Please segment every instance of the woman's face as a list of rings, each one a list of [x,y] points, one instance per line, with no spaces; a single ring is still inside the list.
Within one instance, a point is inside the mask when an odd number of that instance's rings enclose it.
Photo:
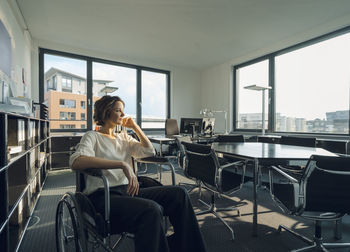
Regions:
[[[110,122],[116,125],[120,125],[122,123],[122,119],[124,116],[124,106],[122,102],[119,101],[115,103],[113,109],[111,111],[110,116],[108,120]]]

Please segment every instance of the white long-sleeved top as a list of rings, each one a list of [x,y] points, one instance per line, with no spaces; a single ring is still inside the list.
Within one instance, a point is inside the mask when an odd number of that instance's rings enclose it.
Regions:
[[[139,158],[150,156],[154,156],[155,152],[153,147],[144,147],[135,139],[125,132],[117,134],[116,139],[112,139],[95,131],[89,131],[85,133],[77,147],[76,151],[70,157],[69,164],[71,168],[75,160],[80,156],[100,157],[109,160],[115,160],[127,162],[132,168],[132,157]],[[105,169],[102,171],[107,178],[111,186],[115,186],[128,184],[128,180],[125,175],[122,169]],[[99,188],[103,188],[103,183],[101,179],[87,175],[85,190],[84,188],[84,193],[89,194],[93,192]]]

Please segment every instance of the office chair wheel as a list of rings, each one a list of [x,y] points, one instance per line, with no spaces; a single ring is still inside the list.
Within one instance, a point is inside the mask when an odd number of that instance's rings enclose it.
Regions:
[[[67,192],[62,198],[59,202],[56,212],[56,247],[58,252],[74,251],[79,252],[83,252],[87,251],[85,236],[83,228],[81,219],[80,210],[76,203],[77,203],[73,193]]]

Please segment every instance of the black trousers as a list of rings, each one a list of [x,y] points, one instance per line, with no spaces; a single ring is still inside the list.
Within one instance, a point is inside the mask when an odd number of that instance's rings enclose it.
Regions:
[[[159,186],[155,187],[141,188],[137,196],[131,197],[126,194],[126,186],[111,187],[111,209],[110,211],[111,231],[113,233],[127,232],[135,234],[135,252],[165,252],[170,251],[187,252],[191,251],[202,252],[206,251],[205,245],[187,192],[182,187],[174,186]],[[99,190],[89,196],[98,211],[103,214],[104,212],[104,196],[103,191]],[[174,234],[167,239],[165,235],[166,231],[163,227],[163,216],[167,215],[174,229]]]

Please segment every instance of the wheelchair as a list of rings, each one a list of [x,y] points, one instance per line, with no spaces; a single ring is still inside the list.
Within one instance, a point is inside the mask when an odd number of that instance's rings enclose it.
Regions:
[[[68,192],[64,194],[58,204],[56,212],[56,247],[58,252],[68,251],[85,252],[100,250],[100,248],[110,252],[115,251],[120,244],[122,240],[128,237],[133,239],[133,235],[125,232],[116,235],[116,239],[110,232],[110,192],[109,183],[107,179],[103,174],[101,169],[85,169],[81,171],[76,171],[76,193]],[[100,178],[103,182],[104,186],[105,204],[105,209],[104,216],[97,212],[88,197],[82,192],[85,187],[85,176],[92,176]],[[139,176],[140,187],[161,186],[160,182],[145,176]],[[168,230],[169,224],[168,218],[164,217],[164,230]]]

